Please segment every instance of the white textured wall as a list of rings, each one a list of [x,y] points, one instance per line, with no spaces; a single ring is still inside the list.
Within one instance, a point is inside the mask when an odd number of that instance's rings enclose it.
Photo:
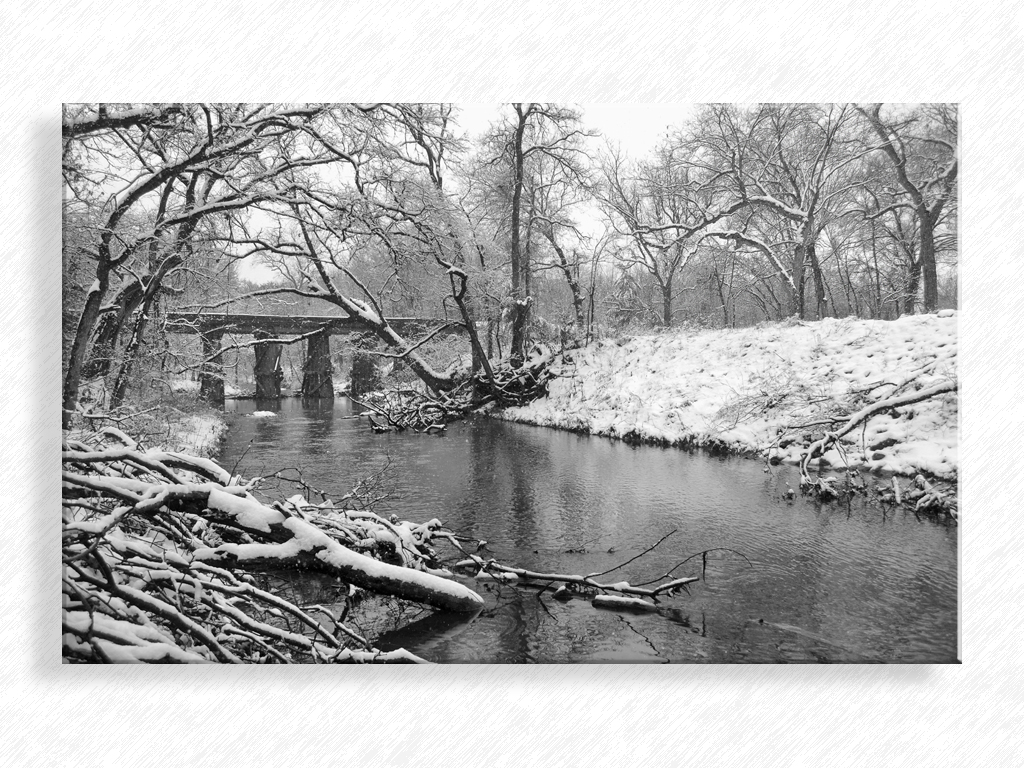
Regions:
[[[534,2],[200,2],[144,3],[7,1],[0,12],[2,213],[0,494],[4,527],[0,540],[0,763],[7,765],[412,765],[416,766],[495,765],[860,765],[999,766],[1024,764],[1021,742],[1021,495],[1020,319],[1024,297],[1020,201],[1024,195],[1021,143],[1022,17],[1014,3],[868,2]],[[59,101],[266,99],[496,101],[527,98],[573,101],[949,100],[963,102],[962,251],[963,480],[962,667],[621,667],[374,669],[118,669],[60,667],[57,580],[59,371]]]

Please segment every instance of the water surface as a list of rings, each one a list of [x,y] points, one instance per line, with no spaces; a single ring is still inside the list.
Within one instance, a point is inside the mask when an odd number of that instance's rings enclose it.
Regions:
[[[449,425],[446,435],[374,434],[347,398],[324,404],[288,399],[278,402],[233,401],[228,404],[230,428],[221,463],[248,477],[287,468],[300,469],[304,482],[336,499],[389,463],[381,510],[418,523],[436,517],[457,533],[488,541],[484,553],[504,563],[547,572],[592,573],[626,561],[672,530],[678,531],[654,551],[606,578],[636,583],[661,575],[691,554],[715,547],[739,551],[709,554],[703,581],[690,586],[690,594],[664,600],[660,613],[637,615],[598,610],[580,598],[565,604],[535,590],[474,581],[488,606],[472,620],[384,602],[358,619],[382,649],[403,647],[435,662],[852,662],[856,661],[955,662],[957,657],[957,526],[881,507],[864,499],[824,505],[785,492],[798,484],[795,468],[765,466],[754,459],[716,457],[480,418]],[[701,575],[703,562],[699,556],[680,568],[675,575]],[[256,409],[277,411],[273,419],[248,416]]]

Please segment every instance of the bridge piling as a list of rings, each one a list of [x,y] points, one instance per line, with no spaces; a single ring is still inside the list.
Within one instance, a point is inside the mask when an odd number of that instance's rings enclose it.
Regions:
[[[254,375],[256,386],[255,395],[257,399],[281,399],[281,385],[284,375],[281,366],[282,344],[278,342],[257,342],[254,347],[255,355]],[[273,337],[268,333],[258,329],[253,335],[257,340]]]
[[[308,338],[306,345],[306,354],[303,367],[303,378],[301,392],[303,397],[326,399],[333,399],[334,395],[332,375],[332,367],[330,355],[330,334],[325,330]]]

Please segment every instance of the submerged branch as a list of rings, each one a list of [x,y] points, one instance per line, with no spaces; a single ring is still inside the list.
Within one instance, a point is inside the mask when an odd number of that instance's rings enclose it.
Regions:
[[[699,581],[700,577],[686,577],[674,579],[653,588],[632,585],[625,581],[613,583],[599,583],[591,576],[539,572],[503,565],[492,559],[486,559],[471,554],[468,559],[460,561],[455,567],[476,567],[480,569],[479,577],[483,574],[490,574],[503,581],[525,580],[534,582],[559,583],[570,585],[586,590],[654,598],[661,594],[672,593],[691,583]]]

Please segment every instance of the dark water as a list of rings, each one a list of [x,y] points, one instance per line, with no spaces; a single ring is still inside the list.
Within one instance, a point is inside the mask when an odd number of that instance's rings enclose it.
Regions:
[[[232,426],[221,459],[248,477],[287,467],[300,468],[305,481],[336,499],[391,460],[391,495],[384,510],[417,522],[436,517],[461,534],[488,541],[486,553],[505,563],[548,572],[585,574],[600,571],[629,559],[670,531],[678,531],[653,552],[604,579],[636,583],[659,576],[690,554],[713,548],[734,549],[747,557],[720,551],[708,556],[704,581],[690,585],[691,594],[667,599],[660,613],[636,615],[597,610],[582,598],[563,603],[535,590],[473,581],[487,601],[485,612],[471,620],[391,605],[370,612],[363,625],[381,648],[403,647],[435,662],[861,662],[955,662],[957,657],[957,527],[859,501],[824,505],[801,498],[786,500],[786,487],[797,484],[796,470],[780,466],[764,474],[762,462],[737,458],[724,459],[485,419],[450,425],[446,435],[373,434],[345,398],[325,407],[290,399],[277,403],[232,402],[228,406]],[[680,568],[675,575],[701,575],[700,556]],[[246,415],[257,409],[278,411],[278,417],[259,419]]]

